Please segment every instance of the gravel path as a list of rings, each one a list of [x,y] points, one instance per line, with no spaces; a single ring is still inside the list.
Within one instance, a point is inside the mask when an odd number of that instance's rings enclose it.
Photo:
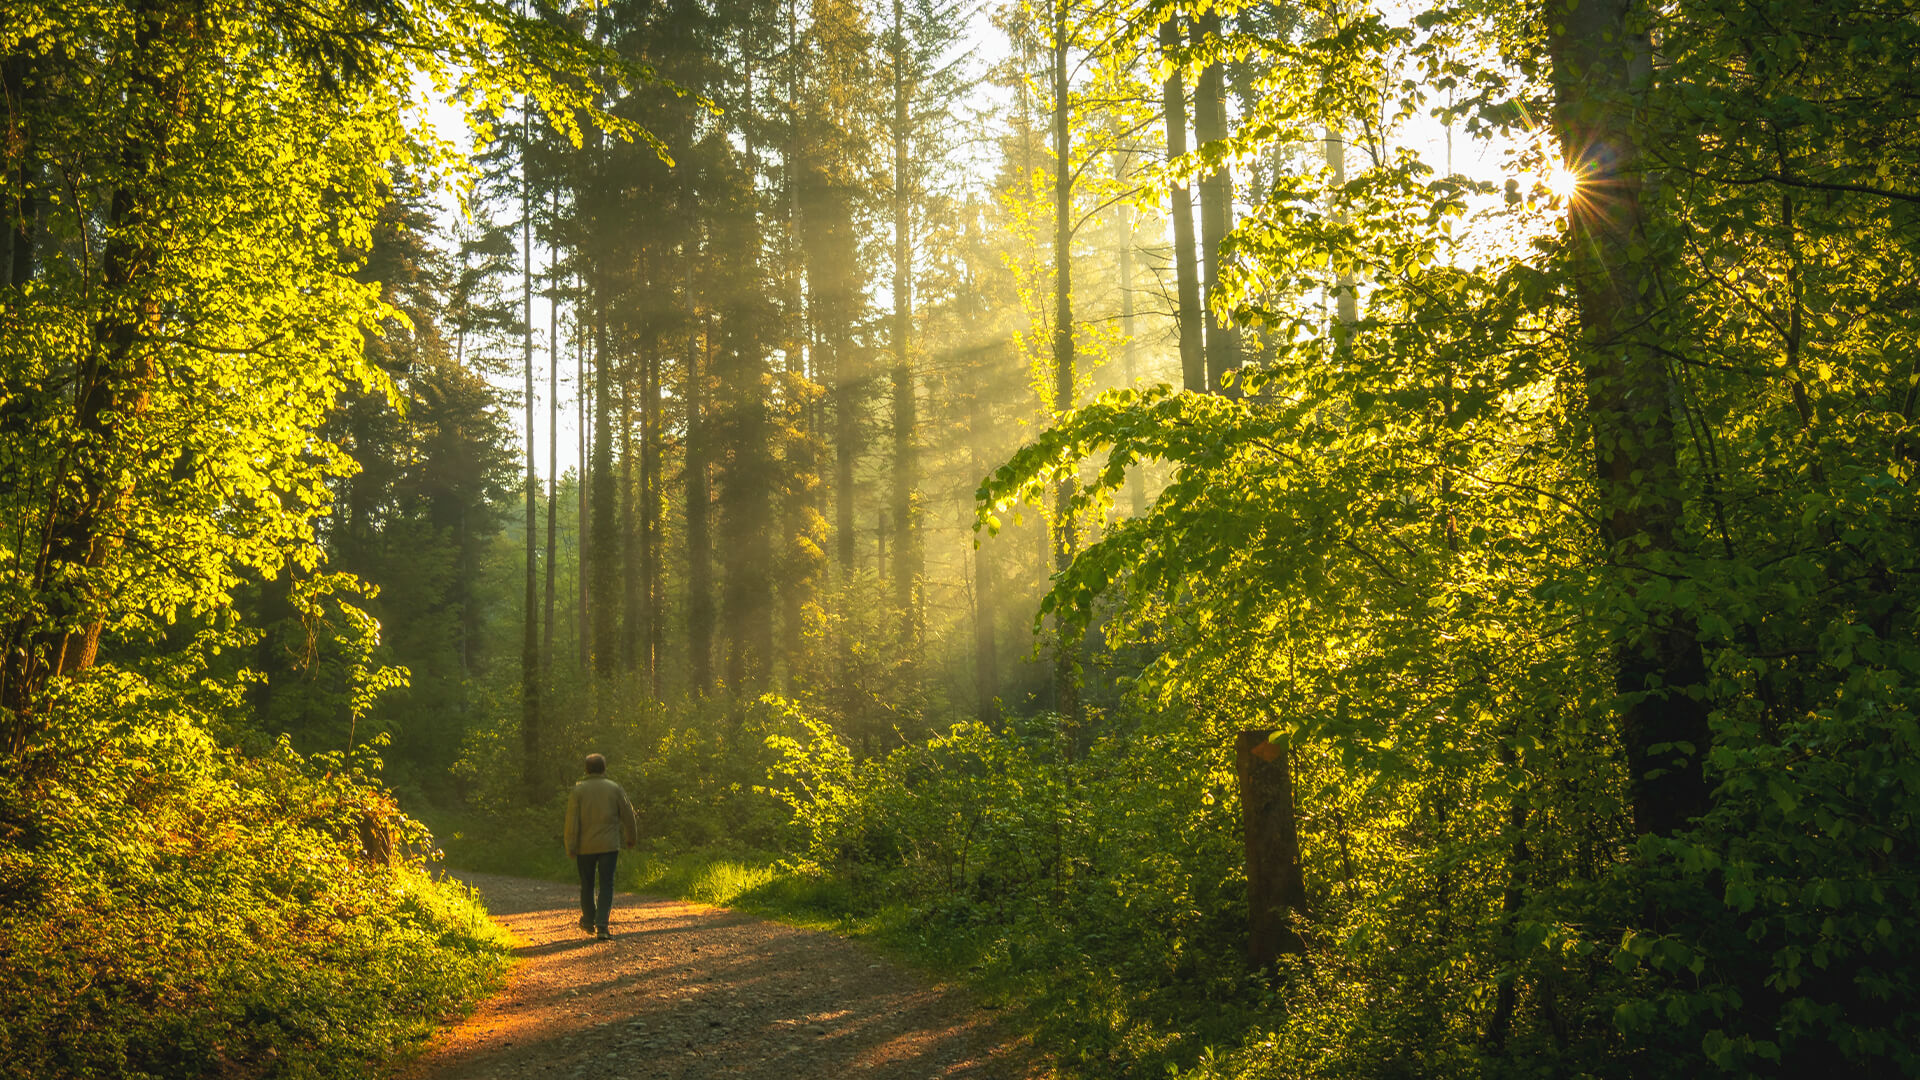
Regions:
[[[578,929],[578,887],[543,881],[467,874],[495,917],[516,936],[516,964],[504,991],[482,1004],[472,1017],[441,1035],[405,1073],[406,1080],[534,1080],[540,1078],[827,1080],[848,1076],[886,1080],[1031,1080],[1046,1075],[1026,1050],[995,1031],[992,1020],[952,987],[931,985],[842,938],[769,923],[722,908],[622,894],[615,900],[612,942],[598,942]]]

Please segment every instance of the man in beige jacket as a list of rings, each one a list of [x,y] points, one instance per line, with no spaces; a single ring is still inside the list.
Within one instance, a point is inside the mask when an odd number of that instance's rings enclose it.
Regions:
[[[567,854],[575,859],[581,884],[581,930],[596,933],[599,940],[610,940],[609,918],[613,894],[613,880],[619,848],[633,849],[637,842],[637,824],[634,810],[622,787],[605,776],[606,762],[597,752],[585,758],[586,777],[576,783],[567,803],[564,835]]]

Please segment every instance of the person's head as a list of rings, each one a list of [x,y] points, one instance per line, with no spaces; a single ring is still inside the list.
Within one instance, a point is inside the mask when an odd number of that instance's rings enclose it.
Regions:
[[[593,753],[586,757],[584,763],[585,771],[590,775],[604,775],[606,767],[606,762],[604,756],[598,753]]]

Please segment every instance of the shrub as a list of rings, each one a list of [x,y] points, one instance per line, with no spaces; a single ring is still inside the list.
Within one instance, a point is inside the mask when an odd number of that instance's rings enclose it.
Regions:
[[[0,777],[0,1077],[362,1077],[430,1032],[435,1021],[495,983],[505,966],[505,945],[477,906],[429,874],[430,840],[371,777],[372,754],[300,756],[283,740],[267,755],[252,758],[216,745],[195,717],[142,694],[140,682],[102,672],[63,704],[51,736],[28,752],[22,769]]]

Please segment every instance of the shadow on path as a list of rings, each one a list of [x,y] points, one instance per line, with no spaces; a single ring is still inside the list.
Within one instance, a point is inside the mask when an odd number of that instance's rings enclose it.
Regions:
[[[707,1078],[738,1077],[754,1080],[831,1080],[842,1077],[978,1080],[1025,1080],[1042,1075],[1023,1046],[1010,1044],[987,1016],[951,987],[931,987],[847,940],[758,920],[722,908],[624,895],[615,902],[612,942],[598,942],[578,930],[577,886],[474,874],[473,881],[497,919],[516,935],[518,963],[507,988],[441,1039],[405,1074],[412,1080],[514,1080],[537,1077]]]

